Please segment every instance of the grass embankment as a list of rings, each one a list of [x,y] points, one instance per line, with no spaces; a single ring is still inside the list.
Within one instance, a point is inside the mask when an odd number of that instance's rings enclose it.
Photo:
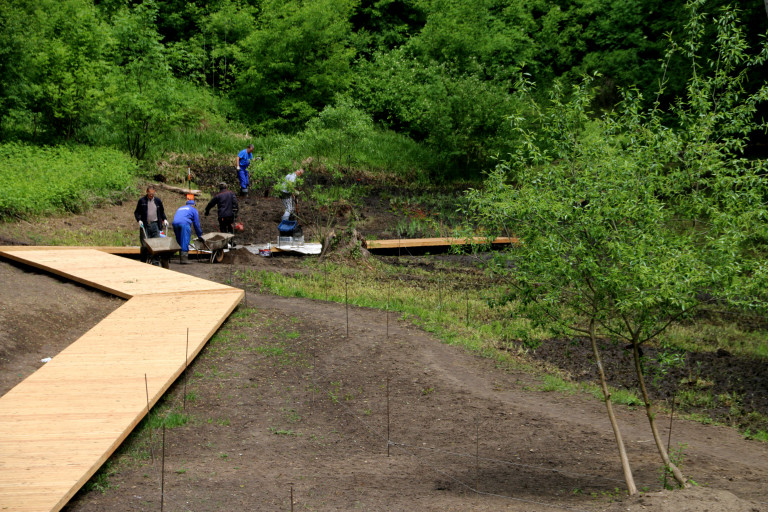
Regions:
[[[0,175],[0,220],[26,219],[46,215],[65,213],[80,213],[99,203],[123,195],[133,183],[137,165],[126,155],[116,150],[83,146],[63,146],[43,147],[14,143],[0,144],[0,159],[2,171]]]
[[[540,391],[585,392],[602,399],[600,387],[593,384],[573,381],[566,373],[527,356],[529,350],[519,340],[543,340],[551,335],[545,331],[533,328],[526,318],[513,317],[511,305],[499,306],[496,300],[505,293],[504,285],[476,268],[436,261],[429,264],[430,268],[398,262],[392,265],[372,259],[354,266],[307,261],[305,271],[287,275],[264,271],[246,271],[238,273],[238,278],[254,289],[284,296],[312,298],[386,310],[410,320],[447,343],[459,345],[484,356],[493,358],[501,364],[535,373],[541,377]],[[725,333],[732,342],[728,345],[736,354],[760,358],[765,343],[745,343],[739,339],[765,339],[765,332],[744,332],[732,324],[708,323],[675,327],[662,341],[667,348],[703,352],[715,350],[707,341],[714,333]],[[750,428],[741,428],[745,436],[768,442],[768,416],[753,412],[748,414],[734,407],[730,425],[739,426],[746,417]],[[680,389],[675,397],[676,413],[707,423],[713,423],[713,417],[693,410],[707,409],[706,404],[690,400],[691,389]],[[614,389],[611,396],[614,402],[630,406],[642,406],[642,401],[633,390]],[[656,403],[660,408],[669,407],[664,401]]]

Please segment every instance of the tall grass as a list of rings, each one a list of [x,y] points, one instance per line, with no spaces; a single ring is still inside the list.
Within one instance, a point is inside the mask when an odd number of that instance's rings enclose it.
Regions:
[[[729,321],[720,321],[716,323],[697,322],[693,324],[675,325],[669,327],[661,337],[664,342],[676,348],[692,351],[711,352],[723,349],[735,354],[768,358],[768,334],[763,330],[753,330],[743,329]]]
[[[126,155],[113,149],[81,146],[64,146],[44,147],[15,143],[0,144],[0,220],[31,217],[48,214],[68,212],[76,213],[85,211],[95,203],[123,195],[131,186],[137,165]]]
[[[262,289],[279,295],[311,298],[340,302],[347,300],[354,305],[381,309],[392,313],[407,318],[450,343],[461,345],[478,353],[495,354],[501,358],[517,345],[513,342],[519,333],[525,331],[533,338],[544,338],[547,333],[533,328],[526,319],[511,317],[511,305],[491,307],[492,300],[502,293],[502,288],[489,282],[482,276],[475,276],[470,280],[459,282],[451,272],[431,272],[410,268],[394,269],[385,264],[373,262],[363,271],[332,263],[308,265],[308,272],[290,276],[264,271],[247,270],[240,277]],[[381,328],[385,327],[386,318],[382,316]]]

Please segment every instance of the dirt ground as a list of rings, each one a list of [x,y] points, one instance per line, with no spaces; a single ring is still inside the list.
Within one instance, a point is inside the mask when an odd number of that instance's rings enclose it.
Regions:
[[[674,420],[670,446],[683,446],[683,472],[699,484],[684,491],[663,491],[659,466],[644,411],[636,408],[617,408],[640,496],[626,499],[615,443],[602,403],[589,396],[541,392],[538,379],[445,344],[403,320],[382,311],[302,299],[274,297],[249,290],[243,302],[168,394],[161,414],[182,409],[185,388],[187,424],[166,430],[164,474],[159,431],[131,436],[95,481],[71,500],[67,512],[160,510],[177,511],[220,511],[225,510],[508,511],[768,511],[768,445],[743,439],[734,429]],[[121,304],[121,300],[10,262],[0,260],[0,388],[6,392]],[[101,229],[134,234],[133,200],[81,214],[47,219],[44,223],[0,225],[0,243],[32,243],[72,229]],[[183,267],[172,261],[170,269],[241,287],[236,275],[243,270],[299,271],[301,259],[285,255],[262,259],[240,248],[219,265],[197,261]],[[273,241],[283,207],[278,199],[257,189],[242,201],[241,218],[245,225],[239,244]],[[356,227],[365,236],[391,239],[398,217],[384,200],[367,200],[358,212]],[[309,238],[350,213],[344,212],[330,222],[312,204],[299,202],[300,219]],[[559,363],[572,374],[588,378],[590,369],[569,366],[562,354],[579,350],[573,342],[540,350],[540,357]],[[183,196],[159,189],[169,214],[184,203]],[[730,362],[733,373],[748,367],[735,357],[722,357],[722,365]],[[765,376],[765,366],[753,365],[743,379]],[[202,218],[204,231],[216,231],[215,215]],[[670,418],[659,417],[662,438],[667,439]],[[219,177],[211,174],[206,180],[215,185]]]
[[[672,444],[686,443],[684,471],[700,485],[684,492],[661,491],[659,467],[643,411],[619,408],[620,419],[641,497],[625,499],[620,491],[624,486],[612,435],[601,403],[585,396],[536,392],[538,382],[527,374],[498,367],[492,362],[440,342],[421,330],[379,311],[308,300],[262,295],[249,291],[244,302],[188,370],[186,411],[191,421],[165,432],[164,511],[275,510],[501,510],[520,511],[573,510],[613,512],[651,510],[768,511],[768,447],[742,438],[732,429],[675,421]],[[4,392],[120,304],[119,300],[4,261],[0,265],[1,339],[4,349],[0,365]],[[98,489],[80,492],[66,508],[68,512],[154,510],[160,509],[161,451],[159,432],[154,431],[154,461],[146,455],[146,438],[132,437],[109,465],[109,480]],[[279,270],[296,266],[292,257],[259,258],[241,254],[234,266],[199,262],[184,266],[172,262],[172,269],[223,282],[246,268]],[[178,411],[183,393],[181,381],[170,392],[166,404]]]

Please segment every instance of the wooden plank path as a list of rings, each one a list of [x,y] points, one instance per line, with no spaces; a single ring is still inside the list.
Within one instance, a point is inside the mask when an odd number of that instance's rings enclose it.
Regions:
[[[400,239],[378,240],[367,240],[365,243],[367,249],[388,249],[407,248],[424,247],[447,246],[458,245],[485,244],[489,243],[489,238],[485,237],[442,237],[440,238]],[[498,237],[490,241],[491,244],[518,244],[518,239],[514,237]]]
[[[127,299],[126,303],[39,369],[0,398],[0,511],[36,512],[60,510],[101,466],[181,374],[244,296],[242,290],[91,249],[24,247],[0,247],[0,256],[40,268]]]

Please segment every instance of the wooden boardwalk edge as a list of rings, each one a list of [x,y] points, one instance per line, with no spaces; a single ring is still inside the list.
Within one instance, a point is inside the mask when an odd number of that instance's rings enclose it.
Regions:
[[[163,396],[242,300],[244,292],[238,289],[90,249],[28,248],[0,247],[0,256],[39,268],[130,299],[43,366],[0,398],[0,509],[22,512],[60,510],[115,451],[147,413]]]

